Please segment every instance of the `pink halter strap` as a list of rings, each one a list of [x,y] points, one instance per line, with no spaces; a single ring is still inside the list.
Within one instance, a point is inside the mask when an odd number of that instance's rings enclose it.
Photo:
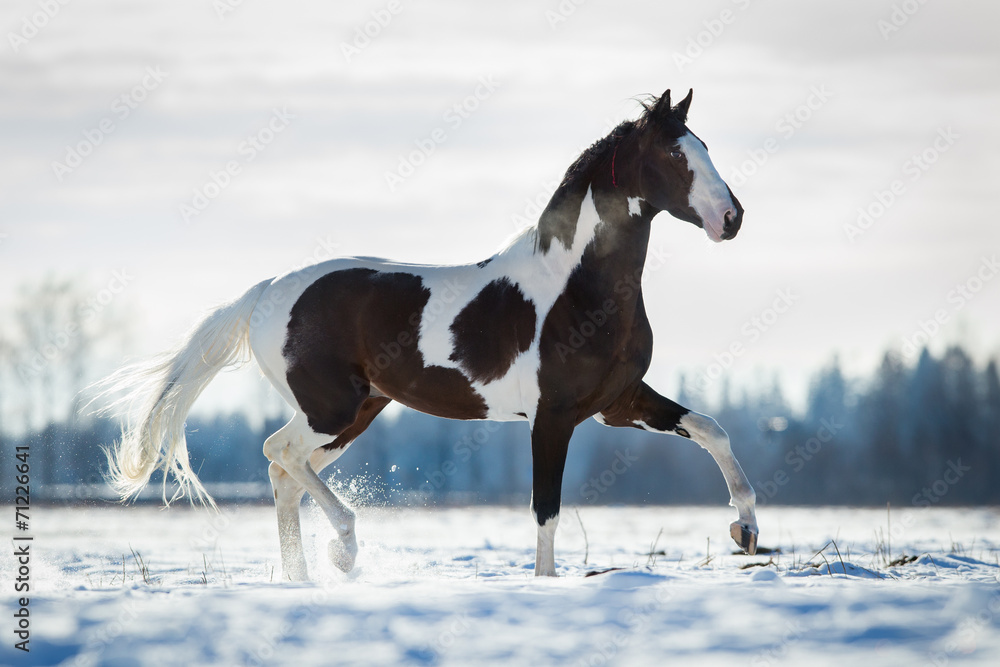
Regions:
[[[612,182],[614,187],[617,188],[615,173],[615,161],[617,150],[617,144],[613,153],[611,168]]]

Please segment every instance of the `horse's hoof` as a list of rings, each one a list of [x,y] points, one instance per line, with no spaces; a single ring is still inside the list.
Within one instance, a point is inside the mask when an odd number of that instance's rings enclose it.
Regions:
[[[328,545],[328,555],[332,564],[345,573],[349,572],[353,569],[358,550],[356,540],[352,539],[347,543],[341,539],[332,539]]]
[[[735,521],[730,527],[730,533],[732,538],[743,551],[750,555],[754,555],[756,551],[758,532],[756,526],[748,526]]]

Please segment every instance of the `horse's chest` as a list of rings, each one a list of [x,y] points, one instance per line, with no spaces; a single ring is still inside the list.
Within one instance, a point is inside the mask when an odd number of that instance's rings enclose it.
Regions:
[[[629,294],[586,290],[582,291],[568,291],[559,298],[546,316],[540,335],[538,380],[541,403],[555,410],[565,409],[587,413],[602,406],[643,377],[649,365],[652,352],[652,333],[638,293]]]

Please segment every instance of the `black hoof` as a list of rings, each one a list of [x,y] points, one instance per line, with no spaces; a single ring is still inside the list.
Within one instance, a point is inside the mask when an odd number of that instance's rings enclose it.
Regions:
[[[738,522],[731,523],[730,531],[731,536],[744,552],[750,555],[755,555],[757,547],[757,532],[756,528],[751,528]]]

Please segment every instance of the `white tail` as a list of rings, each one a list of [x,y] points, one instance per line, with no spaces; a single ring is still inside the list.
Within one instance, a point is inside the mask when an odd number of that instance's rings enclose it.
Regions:
[[[153,471],[163,469],[163,502],[167,504],[185,495],[214,507],[215,503],[190,466],[184,429],[185,420],[195,400],[222,369],[246,364],[250,359],[248,335],[251,315],[261,295],[272,281],[268,279],[254,286],[238,299],[218,308],[196,326],[177,349],[146,362],[122,368],[98,384],[101,396],[125,393],[108,408],[126,407],[127,415],[120,441],[106,451],[109,465],[108,481],[124,500],[133,497],[148,483]],[[167,495],[168,472],[173,474],[179,486],[168,501]]]

